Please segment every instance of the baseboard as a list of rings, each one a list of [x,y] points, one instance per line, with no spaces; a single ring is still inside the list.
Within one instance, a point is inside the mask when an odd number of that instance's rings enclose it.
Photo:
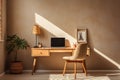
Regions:
[[[6,73],[4,72],[0,74],[0,77],[4,75]]]
[[[87,72],[113,72],[120,73],[120,70],[87,70]],[[57,73],[61,72],[60,73],[64,71],[62,70],[36,70],[36,72],[59,72]],[[32,72],[32,70],[23,70],[23,72]],[[68,70],[65,72],[73,72],[73,70]],[[77,72],[84,72],[81,70],[77,70]]]
[[[120,72],[120,70],[86,70],[89,72]]]

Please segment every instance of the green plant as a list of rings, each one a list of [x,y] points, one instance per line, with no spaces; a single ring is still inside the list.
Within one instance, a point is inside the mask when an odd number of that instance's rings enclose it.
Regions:
[[[7,50],[8,54],[13,53],[11,52],[15,51],[15,54],[14,61],[17,61],[18,54],[18,50],[23,49],[27,49],[29,46],[26,40],[21,38],[16,35],[11,35],[9,36],[8,34],[7,39]]]

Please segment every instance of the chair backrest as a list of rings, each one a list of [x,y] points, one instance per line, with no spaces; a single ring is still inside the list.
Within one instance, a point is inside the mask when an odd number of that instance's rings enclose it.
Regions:
[[[84,43],[81,43],[77,44],[76,48],[72,56],[72,59],[76,59],[81,57],[82,58],[83,58],[85,54],[82,53],[82,48],[83,50],[82,45],[83,47]]]

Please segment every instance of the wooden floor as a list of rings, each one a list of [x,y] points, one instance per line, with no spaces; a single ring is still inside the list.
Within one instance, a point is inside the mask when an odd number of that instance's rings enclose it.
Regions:
[[[49,75],[52,74],[63,74],[61,73],[35,73],[33,76],[32,74],[28,72],[25,72],[21,74],[6,74],[0,77],[0,80],[49,80]],[[110,80],[120,80],[120,73],[100,73],[96,72],[98,73],[88,73],[88,76],[101,77],[105,76],[110,78],[108,79]],[[88,78],[87,80],[89,80]],[[91,79],[90,78],[90,80],[91,80]],[[102,80],[103,80],[103,79],[102,78]]]

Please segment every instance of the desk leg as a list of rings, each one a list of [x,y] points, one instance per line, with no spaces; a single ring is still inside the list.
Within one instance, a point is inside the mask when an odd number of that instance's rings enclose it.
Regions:
[[[35,57],[34,56],[33,65],[32,74],[32,76],[35,71],[37,58]]]

